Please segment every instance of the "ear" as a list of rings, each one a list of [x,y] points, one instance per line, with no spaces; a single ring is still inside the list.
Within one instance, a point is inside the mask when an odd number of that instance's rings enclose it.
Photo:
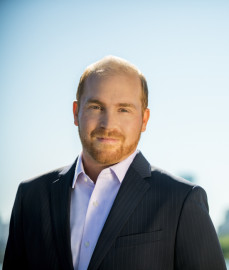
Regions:
[[[147,129],[146,128],[150,115],[150,110],[147,108],[146,108],[143,114],[143,119],[141,132],[143,132]]]
[[[77,127],[78,125],[78,110],[79,106],[78,105],[78,101],[74,101],[73,104],[73,109],[74,123]]]

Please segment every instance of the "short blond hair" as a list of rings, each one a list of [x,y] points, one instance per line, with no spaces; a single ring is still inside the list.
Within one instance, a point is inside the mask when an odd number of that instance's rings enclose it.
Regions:
[[[84,86],[87,79],[92,76],[103,77],[109,76],[117,74],[132,74],[137,76],[140,80],[142,88],[142,98],[141,96],[142,104],[142,110],[144,111],[148,106],[148,89],[147,82],[144,76],[139,70],[138,68],[129,62],[121,58],[113,56],[107,56],[102,59],[88,66],[82,75],[80,79],[76,95],[76,98],[78,102],[79,107],[80,105],[80,100],[84,90]]]

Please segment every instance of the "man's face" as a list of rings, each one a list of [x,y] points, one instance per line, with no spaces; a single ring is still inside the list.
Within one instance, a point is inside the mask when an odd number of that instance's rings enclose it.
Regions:
[[[142,93],[140,80],[136,75],[114,75],[103,78],[93,76],[89,77],[85,83],[84,91],[81,97],[79,109],[76,101],[73,105],[74,117],[74,123],[78,127],[83,149],[83,158],[86,159],[88,158],[102,165],[107,166],[117,163],[124,159],[134,152],[140,138],[141,132],[145,131],[150,112],[147,108],[143,113],[141,98]]]

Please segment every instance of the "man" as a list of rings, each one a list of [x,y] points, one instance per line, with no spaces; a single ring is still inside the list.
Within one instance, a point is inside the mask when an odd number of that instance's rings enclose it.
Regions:
[[[122,270],[126,269],[181,270],[221,270],[226,269],[220,246],[212,223],[208,213],[207,197],[203,189],[151,166],[141,153],[136,150],[141,133],[145,131],[149,117],[147,82],[138,69],[126,61],[116,57],[107,57],[88,67],[81,77],[77,93],[77,100],[73,104],[74,122],[78,129],[82,145],[82,152],[72,166],[54,171],[23,183],[19,186],[11,218],[9,237],[5,255],[3,269],[35,269]]]

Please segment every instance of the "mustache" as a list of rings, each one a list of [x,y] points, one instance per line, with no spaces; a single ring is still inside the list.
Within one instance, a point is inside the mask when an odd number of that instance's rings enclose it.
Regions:
[[[91,137],[102,137],[109,138],[118,139],[122,139],[123,141],[124,137],[120,132],[119,132],[115,130],[108,130],[101,128],[100,128],[93,130],[91,133]]]

